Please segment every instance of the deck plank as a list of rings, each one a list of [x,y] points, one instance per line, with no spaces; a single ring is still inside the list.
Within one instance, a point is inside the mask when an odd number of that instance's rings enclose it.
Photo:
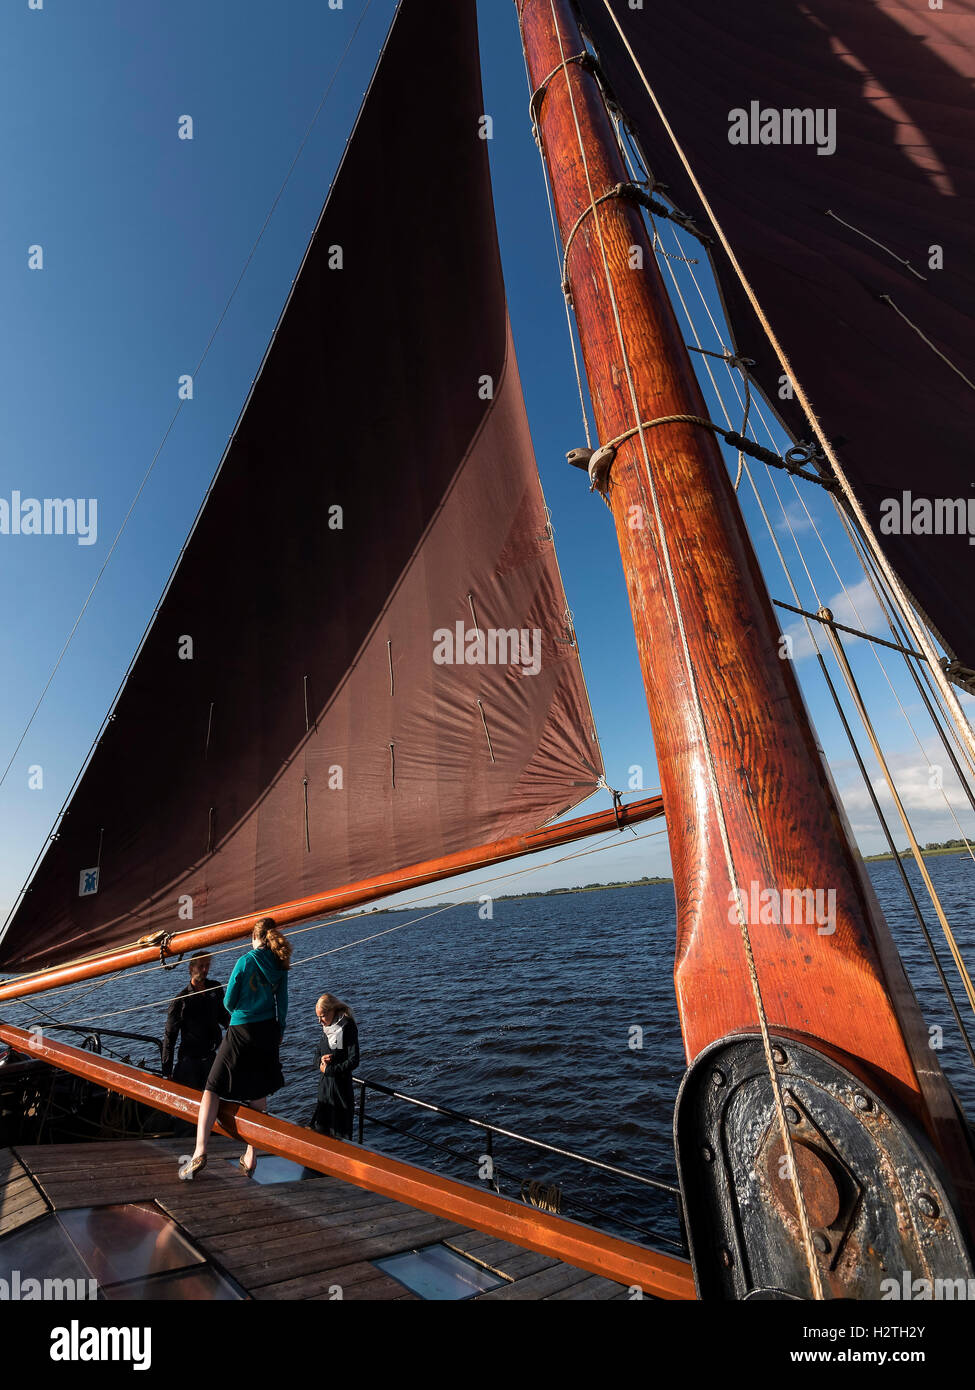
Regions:
[[[530,1251],[498,1238],[485,1238],[481,1232],[473,1232],[464,1237],[447,1239],[444,1243],[486,1269],[506,1279],[513,1281],[557,1264],[557,1260],[552,1257]]]
[[[602,1277],[594,1275],[544,1296],[545,1301],[570,1300],[593,1300],[604,1301],[617,1298],[622,1286]]]
[[[49,1206],[33,1181],[29,1172],[13,1149],[0,1150],[0,1235],[6,1235],[49,1211]]]
[[[337,1288],[342,1300],[423,1301],[374,1264],[374,1260],[441,1242],[507,1281],[502,1287],[476,1296],[482,1300],[616,1300],[628,1296],[623,1287],[514,1244],[459,1225],[333,1177],[317,1174],[283,1183],[261,1184],[249,1180],[230,1160],[242,1152],[241,1143],[215,1135],[206,1169],[191,1182],[179,1182],[177,1160],[192,1144],[186,1138],[28,1146],[0,1152],[0,1228],[48,1210],[152,1200],[181,1226],[188,1237],[256,1299],[336,1301]]]
[[[563,1264],[557,1264],[552,1267],[538,1272],[497,1289],[478,1294],[475,1301],[491,1300],[496,1301],[524,1299],[541,1300],[549,1298],[554,1293],[586,1280],[592,1277],[585,1271]]]

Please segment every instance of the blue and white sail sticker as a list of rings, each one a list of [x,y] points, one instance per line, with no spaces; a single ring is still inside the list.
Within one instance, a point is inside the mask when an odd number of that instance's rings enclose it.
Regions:
[[[100,866],[81,871],[79,879],[79,896],[89,896],[97,893],[99,884]]]

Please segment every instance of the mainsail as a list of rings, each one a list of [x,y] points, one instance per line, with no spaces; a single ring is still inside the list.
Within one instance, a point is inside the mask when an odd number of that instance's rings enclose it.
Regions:
[[[474,0],[404,0],[305,259],[209,497],[132,670],[59,828],[1,941],[0,967],[40,967],[153,932],[224,919],[416,861],[534,828],[588,796],[599,780],[602,765],[535,464],[509,328],[494,217],[482,104]]]
[[[907,4],[900,0],[744,0],[726,7],[707,0],[633,7],[625,0],[579,0],[579,9],[611,86],[658,180],[704,232],[714,234],[702,202],[632,60],[635,56],[794,370],[894,568],[946,647],[967,666],[975,666],[975,632],[958,595],[971,571],[971,440],[975,426],[975,290],[968,251],[975,210],[972,151],[975,146],[975,16],[969,3]],[[729,259],[715,238],[712,255],[739,352],[756,360],[752,373],[796,438],[812,439],[809,424]]]

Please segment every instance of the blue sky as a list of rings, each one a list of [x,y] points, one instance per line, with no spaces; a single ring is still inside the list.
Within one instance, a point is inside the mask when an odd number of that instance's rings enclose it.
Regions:
[[[40,11],[10,0],[0,12],[0,132],[6,211],[0,228],[0,495],[97,497],[98,542],[80,547],[72,537],[0,537],[0,772],[6,764],[173,415],[178,377],[198,363],[362,10],[362,0],[332,11],[322,0],[139,0],[45,0]],[[123,675],[237,417],[313,227],[394,8],[392,0],[373,1],[195,383],[195,400],[181,411],[0,794],[0,920],[26,875]],[[494,116],[492,166],[510,309],[536,449],[611,784],[626,790],[636,764],[649,791],[657,786],[650,731],[620,563],[609,514],[563,455],[583,439],[545,194],[527,115],[527,93],[513,4],[481,0],[485,108]],[[855,642],[850,651],[924,841],[959,835],[941,792],[929,786],[929,763],[942,762],[897,659],[884,663],[921,736],[919,749],[870,651]],[[638,843],[625,836],[614,849],[523,874],[509,882],[531,888],[670,872],[665,834]],[[808,703],[866,853],[882,846],[841,730],[798,631],[796,653]],[[823,599],[856,626],[790,481],[775,478]],[[824,495],[802,494],[865,618],[879,632],[874,606]],[[742,499],[774,597],[792,600],[745,482]],[[945,791],[966,834],[972,829],[971,813],[946,778]],[[788,526],[773,512],[780,541],[801,575]],[[44,270],[28,270],[28,246],[43,246]],[[764,469],[755,474],[769,507],[778,507]],[[193,115],[194,140],[177,139],[178,120]],[[28,789],[29,768],[43,767],[43,788]],[[684,266],[677,269],[686,295],[697,294]],[[802,576],[801,601],[814,607],[811,584]],[[707,324],[704,345],[719,346]]]

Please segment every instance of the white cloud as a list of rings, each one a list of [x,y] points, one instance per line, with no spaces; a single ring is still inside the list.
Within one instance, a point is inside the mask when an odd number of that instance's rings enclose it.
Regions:
[[[825,602],[835,621],[880,636],[889,636],[889,629],[882,610],[874,594],[866,575],[861,581],[835,593]],[[797,618],[786,629],[786,634],[792,639],[793,659],[799,661],[815,655],[815,648],[809,636],[805,619]],[[858,644],[862,640],[845,633],[841,635],[844,646]],[[828,646],[828,639],[823,629],[819,639],[821,649],[825,652]]]

